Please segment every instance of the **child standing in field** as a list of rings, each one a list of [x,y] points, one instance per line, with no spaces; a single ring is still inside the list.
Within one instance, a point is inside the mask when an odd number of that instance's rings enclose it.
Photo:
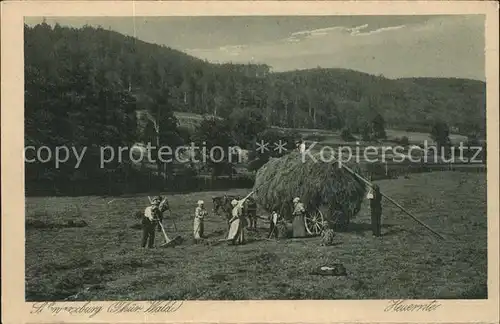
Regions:
[[[273,237],[278,238],[278,229],[277,224],[278,226],[279,217],[278,213],[275,211],[273,211],[269,219],[270,221],[270,225],[268,237],[269,238]]]

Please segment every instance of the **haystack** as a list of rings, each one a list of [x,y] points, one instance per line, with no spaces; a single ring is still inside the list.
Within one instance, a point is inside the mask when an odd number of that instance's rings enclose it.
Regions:
[[[276,210],[286,218],[290,219],[293,206],[292,201],[294,197],[300,197],[307,210],[321,209],[326,220],[332,221],[331,217],[339,211],[349,220],[356,215],[359,211],[366,192],[366,187],[362,182],[346,170],[342,168],[335,162],[324,162],[315,154],[316,161],[307,156],[303,163],[301,153],[292,153],[280,158],[272,158],[258,170],[254,187],[255,196],[260,207],[270,212]],[[348,165],[358,173],[359,169],[354,165]]]

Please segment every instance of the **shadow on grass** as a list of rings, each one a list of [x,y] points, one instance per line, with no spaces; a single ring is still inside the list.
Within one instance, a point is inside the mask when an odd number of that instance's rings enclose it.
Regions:
[[[343,242],[339,241],[338,242],[334,242],[326,245],[322,245],[320,246],[330,247],[334,247],[339,246],[343,244]]]
[[[396,228],[382,233],[382,236],[390,236],[402,233],[411,233],[413,232],[399,227]],[[392,226],[394,226],[393,224]]]
[[[265,241],[265,239],[264,238],[252,237],[245,237],[245,240],[243,244],[233,244],[229,241],[225,241],[225,243],[229,246],[236,246],[234,247],[245,245],[254,244],[258,242]]]
[[[205,237],[208,238],[212,238],[222,236],[226,236],[228,230],[226,229],[218,229],[213,231],[212,231],[209,233],[205,233]]]
[[[356,234],[362,236],[371,235],[372,227],[370,223],[350,223],[346,229],[341,232],[346,233],[351,233]],[[395,225],[391,224],[384,224],[380,227],[382,227],[382,236],[389,236],[400,233],[404,232],[408,232],[408,231]],[[388,232],[387,229],[391,229]],[[386,231],[383,230],[386,229]]]

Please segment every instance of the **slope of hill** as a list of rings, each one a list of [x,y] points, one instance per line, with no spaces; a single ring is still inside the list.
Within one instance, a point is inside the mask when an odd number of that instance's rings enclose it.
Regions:
[[[278,84],[282,82],[289,84],[293,91],[292,99],[301,102],[304,97],[308,99],[302,104],[309,108],[307,118],[314,117],[314,109],[319,105],[326,109],[317,112],[316,119],[329,120],[328,112],[344,120],[332,122],[341,124],[355,130],[364,117],[377,112],[382,114],[388,126],[392,128],[428,132],[432,122],[437,119],[442,119],[452,126],[455,131],[466,134],[473,132],[484,132],[485,121],[486,95],[485,82],[465,79],[435,78],[389,79],[382,76],[376,76],[356,71],[344,69],[319,69],[314,69],[277,73],[272,76]]]

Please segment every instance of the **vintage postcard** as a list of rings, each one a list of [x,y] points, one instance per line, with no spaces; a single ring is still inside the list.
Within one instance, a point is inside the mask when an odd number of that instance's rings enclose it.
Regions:
[[[386,2],[144,1],[7,1],[2,3],[2,108],[1,112],[2,170],[2,322],[7,323],[453,323],[499,323],[499,217],[498,4],[494,2]]]

